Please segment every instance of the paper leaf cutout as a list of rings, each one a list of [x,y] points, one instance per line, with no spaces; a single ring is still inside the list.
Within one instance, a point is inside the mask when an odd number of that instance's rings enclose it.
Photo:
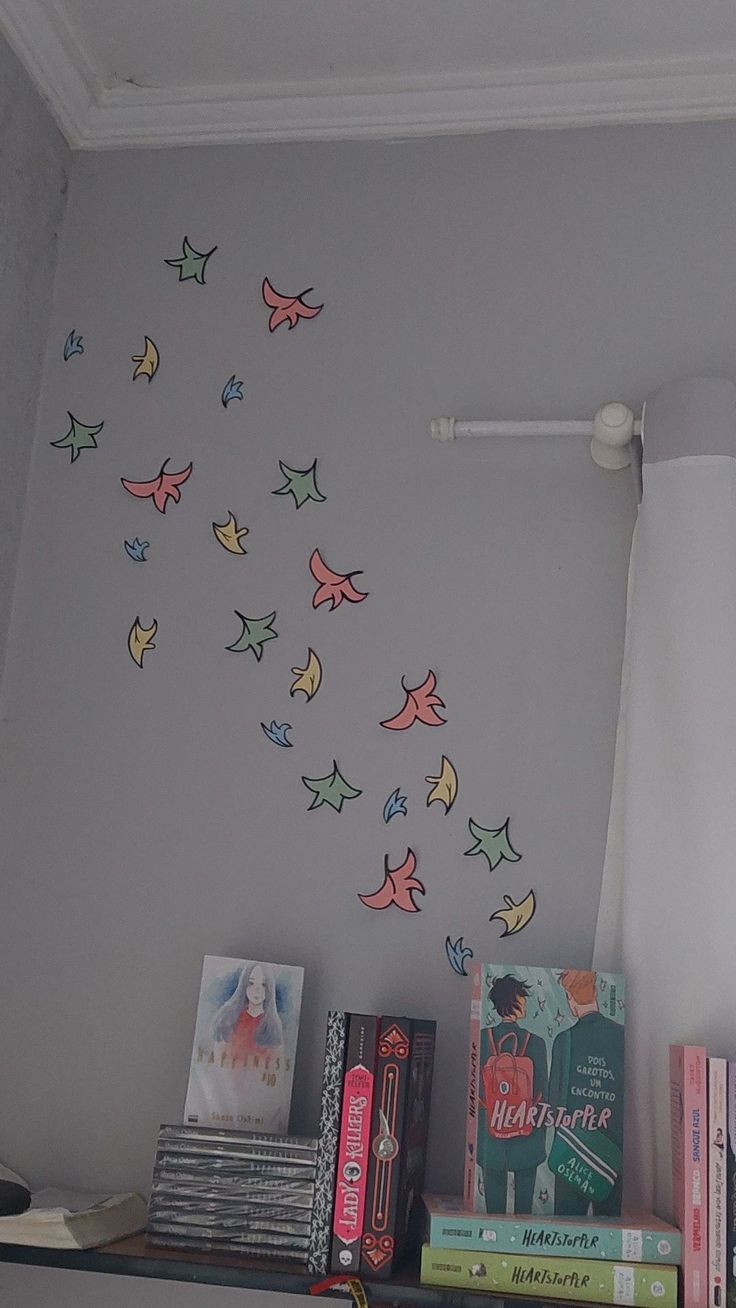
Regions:
[[[425,680],[419,687],[407,688],[402,677],[401,685],[405,692],[405,701],[401,710],[391,719],[382,721],[380,725],[391,730],[406,730],[418,721],[431,726],[444,725],[446,720],[440,717],[436,711],[437,707],[445,708],[444,702],[435,692],[437,683],[435,673],[430,670]]]
[[[352,576],[361,575],[362,569],[345,574],[338,574],[327,566],[317,548],[310,557],[309,567],[313,577],[319,584],[313,596],[312,605],[315,609],[324,603],[330,601],[330,611],[337,609],[344,599],[352,603],[359,603],[367,597],[368,592],[360,592],[352,583]]]
[[[484,855],[488,860],[491,873],[504,860],[511,862],[519,861],[522,857],[512,846],[508,833],[510,818],[499,829],[486,829],[470,818],[469,823],[469,829],[476,842],[474,846],[465,852],[466,856]]]
[[[247,552],[241,544],[241,538],[248,534],[248,528],[239,529],[234,515],[230,512],[228,518],[224,524],[212,523],[213,532],[217,540],[228,552],[238,555],[245,555]]]
[[[517,904],[507,895],[502,896],[507,908],[498,910],[490,916],[490,921],[499,920],[504,923],[505,928],[501,934],[501,938],[519,933],[531,920],[536,910],[536,900],[534,891],[530,890],[527,896]]]
[[[384,859],[385,876],[381,887],[373,893],[368,895],[359,894],[358,897],[364,905],[375,910],[383,910],[394,904],[403,911],[412,913],[421,911],[421,907],[414,902],[413,893],[425,894],[425,886],[415,875],[417,861],[414,852],[408,847],[405,861],[398,867],[394,869],[389,868],[388,855]]]
[[[235,399],[242,401],[243,397],[242,390],[243,383],[234,373],[224,385],[221,395],[221,400],[223,407],[227,408],[228,404]]]
[[[262,721],[261,726],[266,736],[274,743],[283,747],[291,748],[294,743],[287,738],[287,733],[292,729],[291,724],[285,722],[281,724],[277,724],[273,719],[268,727]]]
[[[425,776],[425,781],[432,786],[426,801],[428,808],[432,803],[439,802],[444,806],[445,814],[449,813],[456,799],[458,787],[458,779],[456,770],[450,760],[444,754],[441,759],[441,764],[439,776]]]
[[[398,787],[387,799],[383,811],[383,819],[386,824],[390,822],[392,818],[398,815],[407,815],[407,797],[400,794]]]
[[[309,287],[297,296],[286,296],[275,291],[268,278],[264,278],[262,285],[262,295],[265,305],[273,310],[269,317],[269,330],[272,334],[282,323],[288,322],[290,331],[296,326],[300,318],[310,319],[316,317],[321,311],[324,305],[310,306],[304,303],[303,297],[311,292],[313,288]]]
[[[340,772],[337,763],[333,759],[333,770],[327,776],[319,778],[310,778],[302,775],[302,781],[306,788],[313,792],[314,797],[309,807],[309,811],[316,809],[324,804],[327,804],[340,813],[345,799],[354,799],[361,795],[362,791],[350,785]]]
[[[141,625],[140,618],[136,617],[128,636],[128,648],[132,659],[139,667],[143,668],[143,658],[147,650],[156,648],[153,639],[157,631],[157,623],[154,619],[150,628],[146,628]]]
[[[309,500],[320,503],[325,501],[326,497],[320,492],[316,482],[316,476],[317,458],[307,469],[300,470],[292,468],[279,459],[279,466],[285,479],[284,485],[273,491],[273,495],[281,495],[292,494],[297,510]]]
[[[140,356],[131,356],[131,361],[137,365],[133,373],[133,381],[142,376],[148,377],[149,384],[159,369],[159,352],[154,342],[144,335],[144,351]]]
[[[69,411],[68,413],[71,425],[69,430],[64,437],[56,441],[50,442],[51,446],[62,449],[70,448],[71,456],[71,463],[75,462],[82,450],[86,449],[97,448],[97,442],[95,438],[102,430],[104,426],[104,421],[94,425],[88,425],[78,421]]]
[[[290,689],[290,696],[294,696],[298,692],[303,692],[308,703],[317,693],[321,684],[323,672],[321,661],[313,649],[308,648],[308,658],[305,668],[293,667],[290,671],[297,676]]]
[[[83,337],[72,330],[66,339],[63,352],[64,362],[68,361],[74,354],[84,354]]]
[[[165,263],[170,266],[178,268],[179,281],[194,280],[201,285],[205,285],[205,270],[207,262],[218,246],[216,246],[206,253],[199,252],[193,247],[185,235],[182,246],[182,257],[175,259],[166,259]]]
[[[276,611],[261,618],[249,618],[238,611],[234,611],[236,615],[242,621],[242,632],[236,641],[225,649],[234,652],[241,652],[252,651],[257,661],[261,661],[264,645],[267,641],[277,638],[278,634],[271,628],[276,616]]]
[[[186,482],[192,473],[193,467],[192,462],[177,473],[166,473],[166,465],[171,460],[167,459],[162,466],[157,477],[149,481],[132,481],[124,478],[120,479],[123,486],[133,497],[144,498],[151,498],[157,510],[161,513],[165,513],[169,497],[177,504],[181,497],[180,486]]]
[[[452,969],[459,975],[464,976],[468,975],[465,969],[465,959],[473,959],[473,951],[471,948],[464,946],[464,936],[458,937],[456,941],[452,942],[449,934],[445,941],[445,947],[448,960]]]
[[[134,561],[146,561],[146,556],[145,552],[149,547],[149,542],[142,541],[137,537],[132,541],[124,540],[124,548],[129,557]]]

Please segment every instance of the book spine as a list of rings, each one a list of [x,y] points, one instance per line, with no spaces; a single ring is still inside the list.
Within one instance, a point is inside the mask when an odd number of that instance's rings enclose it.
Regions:
[[[373,1277],[386,1277],[390,1274],[395,1250],[395,1230],[400,1172],[400,1153],[403,1136],[412,1038],[411,1023],[407,1018],[395,1017],[381,1017],[377,1046],[376,1077],[370,1135],[370,1152],[365,1216],[361,1245],[361,1271]]]
[[[727,1290],[726,1295],[728,1308],[736,1308],[736,1062],[729,1062],[727,1066],[727,1143],[725,1236],[727,1271]]]
[[[374,1093],[376,1043],[379,1018],[374,1016],[350,1014],[349,1018],[347,1052],[343,1088],[332,1229],[331,1268],[337,1272],[358,1271],[360,1264],[360,1248],[366,1197],[371,1117]]]
[[[471,970],[471,992],[466,1130],[464,1173],[464,1200],[467,1207],[472,1210],[484,1209],[486,1205],[480,1203],[479,1189],[476,1181],[477,1171],[477,1150],[479,1123],[480,1043],[481,996],[482,964],[473,964]]]
[[[498,1295],[514,1294],[526,1297],[607,1304],[630,1305],[639,1308],[657,1305],[661,1308],[677,1308],[677,1269],[671,1266],[550,1258],[544,1256],[440,1250],[426,1244],[422,1251],[421,1284],[462,1288],[468,1291],[489,1291]]]
[[[707,1218],[707,1137],[706,1050],[698,1046],[672,1046],[670,1050],[670,1071],[673,1185],[673,1201],[676,1223],[682,1231],[683,1308],[705,1308],[708,1296]]]
[[[727,1129],[726,1096],[727,1063],[723,1058],[708,1058],[708,1249],[709,1271],[709,1308],[724,1308],[726,1293],[726,1246],[725,1242],[726,1176],[726,1137]]]
[[[395,1270],[418,1245],[421,1222],[421,1194],[423,1189],[430,1114],[436,1035],[435,1021],[416,1019],[411,1024],[412,1044],[408,1077],[404,1132],[399,1156],[400,1172],[394,1231],[395,1247],[390,1270]]]
[[[430,1214],[427,1230],[429,1244],[436,1248],[461,1249],[479,1252],[489,1249],[495,1253],[511,1253],[524,1252],[564,1258],[576,1258],[671,1265],[678,1265],[681,1257],[681,1238],[678,1230],[661,1231],[643,1226],[607,1226],[595,1224],[590,1218],[584,1222],[557,1222],[552,1218],[535,1221],[506,1220],[497,1216]]]
[[[343,1082],[345,1067],[347,1035],[346,1013],[331,1010],[328,1014],[319,1127],[319,1141],[316,1168],[308,1265],[309,1271],[321,1277],[329,1270],[336,1168],[340,1134]]]

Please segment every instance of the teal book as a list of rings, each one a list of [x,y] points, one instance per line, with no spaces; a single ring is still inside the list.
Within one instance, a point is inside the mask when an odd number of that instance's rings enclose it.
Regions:
[[[482,1252],[545,1254],[566,1258],[578,1258],[671,1265],[679,1265],[681,1256],[681,1236],[679,1230],[651,1214],[629,1213],[619,1218],[518,1217],[510,1214],[483,1214],[466,1211],[460,1198],[426,1194],[423,1199],[426,1212],[425,1233],[428,1243],[435,1248],[458,1249]]]
[[[536,1300],[553,1299],[591,1304],[629,1305],[633,1308],[677,1308],[678,1271],[674,1266],[596,1261],[591,1259],[567,1259],[536,1254],[510,1254],[440,1249],[424,1244],[421,1261],[421,1284],[462,1289],[470,1292],[485,1291],[502,1298],[510,1294]]]
[[[477,1212],[527,1214],[572,1218],[620,1216],[623,1181],[625,985],[622,975],[570,968],[552,969],[504,963],[483,963],[472,967],[466,1144],[464,1164],[464,1199],[466,1207]]]

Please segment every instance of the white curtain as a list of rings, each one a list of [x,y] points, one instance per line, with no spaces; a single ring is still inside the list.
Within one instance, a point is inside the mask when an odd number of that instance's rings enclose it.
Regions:
[[[608,838],[594,959],[596,968],[623,971],[627,976],[626,1197],[670,1217],[668,1043],[705,1043],[710,1053],[736,1057],[736,386],[721,378],[693,378],[664,385],[646,404],[643,441],[643,492],[632,548],[621,700]]]

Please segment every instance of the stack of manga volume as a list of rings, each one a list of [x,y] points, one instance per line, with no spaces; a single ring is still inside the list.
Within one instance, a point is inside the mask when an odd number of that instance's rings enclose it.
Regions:
[[[273,1258],[306,1266],[315,1187],[317,1144],[315,1138],[170,1125],[160,1126],[148,1215],[148,1242],[159,1246],[241,1254],[256,1258]]]

